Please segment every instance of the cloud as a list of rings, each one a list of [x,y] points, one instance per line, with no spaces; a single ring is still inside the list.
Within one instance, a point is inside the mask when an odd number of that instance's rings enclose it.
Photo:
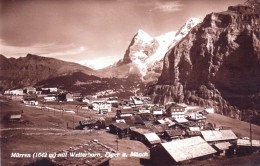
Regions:
[[[181,11],[183,6],[183,4],[179,1],[175,1],[172,0],[168,1],[154,1],[153,5],[149,11],[157,11],[168,12],[172,12]]]
[[[40,54],[43,56],[48,57],[52,57],[56,58],[58,57],[72,55],[76,55],[84,53],[86,50],[87,49],[83,46],[79,46],[81,47],[76,48],[63,51],[53,52],[54,53]]]
[[[114,64],[116,62],[120,59],[118,56],[113,55],[113,56],[100,57],[100,58],[86,60],[78,61],[75,63],[79,63],[79,64],[87,66],[95,70],[104,68]]]
[[[61,58],[70,55],[76,55],[84,53],[87,49],[85,46],[75,46],[75,44],[74,43],[63,45],[61,45],[53,43],[44,44],[40,43],[29,46],[17,46],[7,45],[1,38],[0,40],[0,48],[1,52],[0,53],[6,56],[7,57],[12,57],[16,58],[26,56],[27,53],[29,53],[47,57]]]
[[[26,56],[28,52],[29,53],[41,56],[48,57],[56,58],[62,60],[69,61],[81,64],[90,67],[94,69],[100,69],[108,66],[113,64],[118,61],[120,56],[116,55],[109,55],[101,57],[99,57],[99,55],[94,56],[94,57],[89,55],[96,54],[96,53],[91,50],[90,50],[84,46],[77,46],[73,43],[65,45],[59,45],[54,43],[44,44],[36,44],[29,46],[15,46],[7,45],[1,38],[0,40],[0,54],[2,54],[7,57],[12,57],[17,58]],[[122,41],[118,41],[116,42],[120,42]]]

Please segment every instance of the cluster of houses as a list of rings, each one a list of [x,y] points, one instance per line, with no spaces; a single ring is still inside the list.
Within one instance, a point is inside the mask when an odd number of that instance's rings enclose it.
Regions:
[[[115,116],[96,119],[85,119],[84,121],[80,121],[80,125],[82,128],[97,129],[106,129],[111,133],[117,135],[119,139],[128,137],[130,139],[139,141],[145,144],[150,150],[150,160],[153,164],[162,165],[168,165],[184,163],[193,159],[206,159],[218,155],[225,155],[230,156],[236,154],[240,154],[244,153],[246,148],[250,147],[250,140],[239,139],[232,130],[217,128],[213,125],[207,122],[205,114],[208,114],[207,109],[194,111],[190,113],[185,105],[176,103],[168,103],[164,108],[157,105],[147,104],[139,104],[139,102],[134,102],[136,107],[132,108],[121,107],[121,109],[118,109]],[[260,147],[260,141],[253,140],[254,149],[259,151]]]
[[[107,114],[107,115],[96,119],[94,118],[86,119],[79,122],[79,129],[105,129],[111,133],[117,135],[119,139],[126,138],[139,141],[145,144],[150,150],[150,160],[153,164],[160,165],[165,165],[180,164],[195,159],[205,159],[217,155],[226,155],[243,154],[252,150],[259,151],[260,147],[260,140],[239,139],[232,130],[221,129],[207,122],[206,114],[215,112],[213,108],[208,108],[192,111],[185,104],[170,102],[163,106],[152,104],[150,97],[130,96],[128,100],[120,100],[116,97],[100,98],[96,96],[84,96],[79,93],[69,93],[59,92],[57,88],[42,88],[40,91],[32,87],[27,88],[8,91],[4,91],[6,95],[22,95],[24,104],[30,104],[37,105],[37,96],[43,95],[43,101],[52,102],[50,101],[71,102],[77,101],[83,103],[82,107],[96,111],[100,114]],[[109,114],[112,110],[112,106],[117,110],[113,114]],[[15,119],[20,117],[13,117]]]
[[[27,87],[26,87],[22,89],[7,90],[3,93],[6,95],[18,95],[33,94],[38,94],[36,95],[45,94],[56,93],[58,92],[58,88],[54,87],[44,88]]]

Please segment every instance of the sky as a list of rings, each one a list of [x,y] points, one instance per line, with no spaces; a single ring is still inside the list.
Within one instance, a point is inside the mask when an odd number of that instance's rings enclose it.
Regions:
[[[85,63],[97,69],[110,65],[123,58],[124,54],[132,39],[140,28],[151,36],[157,36],[172,31],[178,30],[190,17],[196,17],[202,20],[208,14],[212,12],[219,12],[227,10],[228,6],[244,3],[246,0],[0,0],[0,53],[7,57],[12,57],[16,58],[25,56],[29,53],[47,57],[51,57],[67,61],[79,63]]]

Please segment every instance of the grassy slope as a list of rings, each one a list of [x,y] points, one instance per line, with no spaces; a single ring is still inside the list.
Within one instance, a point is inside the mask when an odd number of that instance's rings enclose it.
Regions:
[[[87,117],[99,116],[92,111],[80,110],[78,115],[67,113],[64,114],[62,119],[61,113],[56,112],[54,116],[54,111],[44,111],[31,107],[27,107],[22,104],[13,101],[5,102],[0,101],[0,107],[1,129],[6,128],[34,128],[43,129],[50,128],[63,129],[59,131],[25,130],[1,131],[1,165],[24,165],[36,160],[31,158],[28,159],[10,158],[11,152],[29,153],[40,152],[55,152],[66,149],[72,146],[86,142],[92,139],[97,139],[101,142],[115,149],[117,148],[115,135],[110,134],[103,130],[93,131],[91,133],[87,130],[81,131],[77,131],[65,128],[67,121],[72,128],[73,118],[74,115],[75,127],[78,123],[78,121]],[[124,152],[130,154],[130,152],[149,152],[148,148],[140,142],[124,139],[126,140],[119,140],[119,152],[122,153]],[[111,165],[121,165],[123,161],[127,165],[140,165],[140,158],[124,158],[120,157],[118,158],[114,158],[110,161]],[[21,122],[11,122],[3,121],[3,116],[9,112],[17,112],[17,110],[22,110],[24,111]],[[63,136],[49,135],[48,136],[26,135],[24,135],[33,133],[69,133]],[[62,106],[67,110],[72,110],[76,111],[75,105],[67,104]],[[58,107],[60,106],[52,104],[52,107]]]
[[[219,114],[208,114],[207,117],[207,121],[212,122],[210,123],[215,123],[217,127],[221,126],[225,126],[226,127],[231,128],[238,137],[248,137],[250,136],[249,127],[250,126],[249,123],[235,119],[230,118]],[[254,125],[252,125],[253,135],[253,139],[257,139],[260,140],[260,126]]]

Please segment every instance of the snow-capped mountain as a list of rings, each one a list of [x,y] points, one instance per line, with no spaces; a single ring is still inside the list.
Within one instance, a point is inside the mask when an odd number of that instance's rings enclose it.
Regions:
[[[173,31],[156,37],[152,37],[148,34],[142,30],[138,30],[138,31],[132,40],[128,48],[125,53],[124,58],[117,63],[117,66],[119,66],[131,63],[134,65],[129,69],[130,74],[133,70],[133,68],[137,68],[140,74],[143,81],[148,82],[153,81],[157,79],[161,73],[163,65],[163,59],[166,53],[179,41],[187,35],[190,30],[200,22],[198,18],[190,18],[182,27],[182,28],[177,31]]]
[[[201,21],[197,18],[190,18],[180,29],[175,31],[169,32],[159,36],[153,37],[148,34],[142,30],[138,30],[131,41],[131,42],[126,51],[123,58],[113,65],[109,67],[99,70],[100,77],[126,77],[131,74],[140,75],[140,77],[145,83],[157,81],[161,73],[163,66],[163,60],[165,55],[171,48],[188,34],[191,29],[197,25]]]

